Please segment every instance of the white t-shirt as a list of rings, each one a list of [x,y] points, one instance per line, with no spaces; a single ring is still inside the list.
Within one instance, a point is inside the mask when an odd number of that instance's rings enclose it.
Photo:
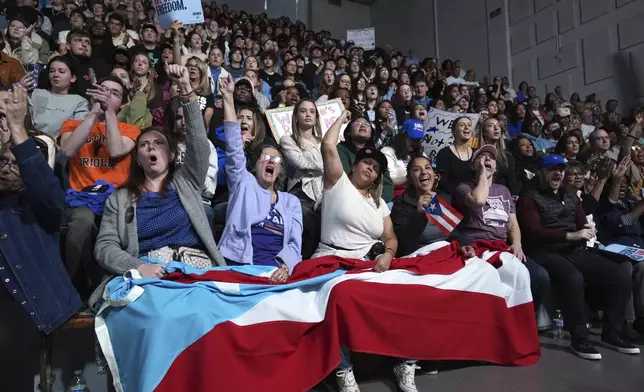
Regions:
[[[371,197],[365,198],[350,181],[344,172],[332,189],[324,190],[323,194],[321,212],[321,243],[312,258],[330,255],[351,258],[361,258],[367,254],[375,242],[382,236],[384,229],[384,218],[391,213],[382,197],[378,208]]]
[[[406,167],[409,160],[402,160],[397,158],[395,151],[393,147],[388,146],[381,149],[381,151],[385,156],[387,160],[387,165],[388,171],[392,180],[394,180],[406,177]]]

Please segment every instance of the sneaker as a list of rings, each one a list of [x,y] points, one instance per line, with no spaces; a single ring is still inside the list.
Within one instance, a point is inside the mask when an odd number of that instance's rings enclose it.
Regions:
[[[430,361],[432,362],[427,362],[424,367],[416,366],[416,369],[421,371],[422,373],[430,375],[435,375],[439,373],[439,362],[437,361]]]
[[[633,329],[638,333],[643,336],[644,336],[644,318],[638,318],[634,321],[633,325]]]
[[[415,371],[417,366],[414,364],[408,364],[405,362],[401,362],[394,366],[393,371],[398,383],[399,388],[404,392],[418,392],[415,382]]]
[[[602,358],[601,354],[593,347],[587,339],[582,338],[572,342],[570,347],[574,354],[584,359],[591,360],[601,360]]]
[[[347,369],[343,369],[336,372],[336,376],[338,389],[339,392],[361,392],[353,374],[352,367]]]
[[[624,354],[635,355],[640,354],[640,349],[629,342],[624,340],[618,335],[611,335],[606,337],[602,337],[602,341],[603,345]]]
[[[626,323],[622,332],[622,339],[633,344],[638,345],[644,345],[644,337],[636,331],[631,323]]]

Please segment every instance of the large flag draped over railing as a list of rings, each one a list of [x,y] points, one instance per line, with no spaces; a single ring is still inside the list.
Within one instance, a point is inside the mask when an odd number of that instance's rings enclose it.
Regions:
[[[301,262],[286,284],[277,285],[267,282],[273,268],[256,266],[228,267],[198,270],[180,263],[168,263],[168,275],[163,279],[142,279],[133,271],[109,282],[105,295],[107,301],[97,317],[96,333],[111,370],[116,391],[255,391],[260,390],[301,391],[310,389],[330,373],[340,362],[339,346],[343,343],[355,351],[422,360],[475,360],[507,365],[530,365],[537,361],[540,352],[527,271],[509,253],[489,251],[466,261],[460,256],[458,244],[442,242],[425,247],[416,257],[394,259],[391,269],[383,273],[372,272],[373,262],[327,257]],[[494,257],[498,270],[485,260]]]

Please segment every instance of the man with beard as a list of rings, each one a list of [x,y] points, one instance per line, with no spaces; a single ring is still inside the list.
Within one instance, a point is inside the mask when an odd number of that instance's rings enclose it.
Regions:
[[[549,273],[553,285],[558,286],[561,293],[561,306],[565,319],[565,327],[571,335],[571,348],[574,354],[584,359],[598,360],[603,357],[591,344],[586,323],[588,319],[586,312],[586,292],[589,296],[589,300],[597,301],[604,311],[602,335],[603,345],[625,354],[639,354],[640,350],[621,337],[625,321],[625,314],[629,300],[632,294],[632,268],[629,262],[617,263],[604,258],[595,252],[590,251],[585,245],[595,234],[595,228],[587,222],[581,202],[574,192],[566,190],[563,186],[564,173],[567,163],[561,155],[547,154],[540,161],[538,167],[539,186],[519,198],[517,206],[519,225],[525,233],[529,233],[524,239],[526,254],[544,267]]]
[[[88,99],[90,98],[86,95],[87,89],[91,87],[92,83],[89,69],[93,70],[95,79],[99,79],[108,75],[111,70],[109,65],[98,56],[92,57],[92,47],[90,34],[87,31],[78,29],[72,29],[67,36],[67,54],[65,55],[74,65],[76,69],[76,82],[71,85],[70,93],[78,94]]]
[[[353,119],[347,126],[344,132],[344,140],[337,146],[339,155],[345,172],[349,174],[354,164],[357,152],[366,147],[370,147],[375,149],[372,137],[372,130],[370,121],[360,113],[357,118]],[[389,172],[385,170],[383,185],[382,198],[388,203],[392,202],[393,198],[393,184]]]
[[[31,374],[36,371],[33,353],[37,350],[38,340],[37,330],[49,334],[75,313],[81,305],[81,300],[71,283],[60,257],[58,232],[63,220],[65,195],[47,162],[45,149],[39,151],[37,140],[29,137],[24,125],[28,109],[28,95],[24,87],[15,85],[6,105],[6,119],[8,134],[0,130],[0,139],[3,143],[0,147],[0,246],[0,280],[4,287],[0,287],[0,312],[2,319],[0,326],[0,352],[14,354],[0,356],[0,369],[22,369]],[[2,376],[0,380],[0,390],[9,391],[26,390],[34,386],[21,384],[25,378]]]

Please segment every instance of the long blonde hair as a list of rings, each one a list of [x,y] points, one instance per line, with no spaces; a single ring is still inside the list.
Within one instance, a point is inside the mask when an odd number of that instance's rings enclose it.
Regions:
[[[192,60],[196,61],[197,66],[200,72],[200,79],[198,85],[194,89],[197,94],[201,96],[207,96],[212,94],[209,75],[209,69],[207,64],[202,60],[198,57],[192,55],[186,62],[186,64]]]

